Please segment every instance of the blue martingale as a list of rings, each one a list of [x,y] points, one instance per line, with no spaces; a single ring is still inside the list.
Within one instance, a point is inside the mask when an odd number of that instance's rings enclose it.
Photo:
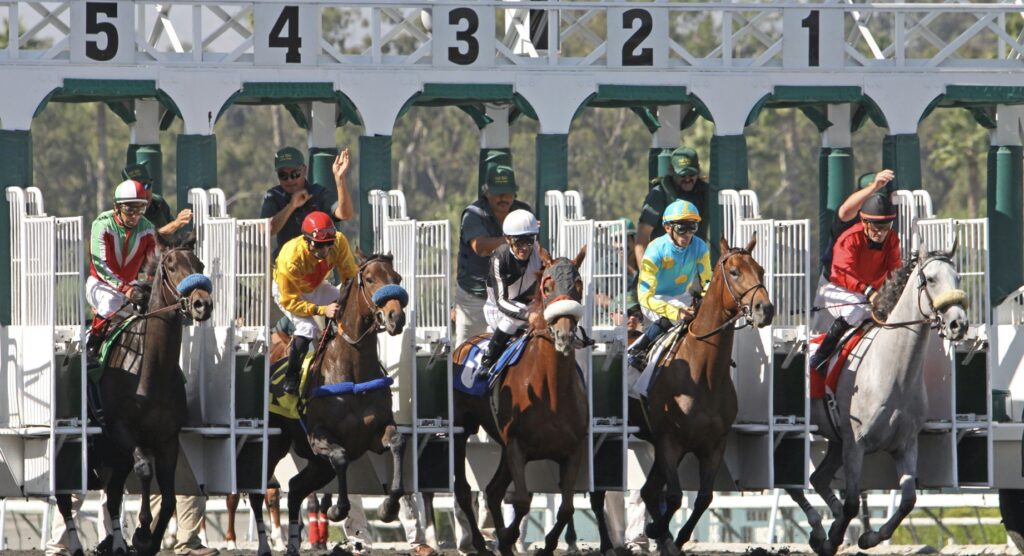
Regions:
[[[374,304],[379,307],[384,303],[393,299],[398,300],[403,308],[407,305],[409,298],[407,291],[399,285],[395,284],[388,284],[375,291],[371,299]]]
[[[459,391],[476,396],[484,396],[500,378],[505,369],[517,363],[523,353],[530,335],[524,334],[510,345],[491,368],[487,378],[476,378],[475,374],[483,354],[486,350],[489,339],[472,346],[463,364],[453,366],[453,386]]]
[[[375,390],[390,387],[394,381],[391,377],[383,377],[360,383],[349,382],[335,383],[318,387],[310,393],[310,398],[344,395],[345,394],[361,394]]]
[[[205,275],[196,273],[190,275],[185,278],[178,284],[176,289],[179,295],[186,296],[196,289],[200,289],[208,293],[212,293],[212,281]]]

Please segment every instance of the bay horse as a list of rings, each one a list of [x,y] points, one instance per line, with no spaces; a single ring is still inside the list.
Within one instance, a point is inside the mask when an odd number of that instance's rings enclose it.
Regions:
[[[879,292],[873,312],[888,317],[867,332],[851,353],[839,377],[835,395],[838,431],[834,428],[824,403],[812,403],[811,421],[827,441],[826,455],[810,478],[811,485],[821,496],[835,517],[827,536],[821,523],[822,517],[808,501],[802,489],[786,489],[804,511],[812,528],[809,545],[821,556],[833,556],[841,545],[848,525],[857,514],[864,455],[876,452],[888,452],[895,461],[901,489],[901,500],[898,508],[877,532],[867,528],[857,541],[860,548],[867,549],[889,539],[904,518],[912,511],[916,501],[918,437],[927,417],[927,400],[923,374],[923,366],[931,328],[938,328],[940,334],[952,341],[962,339],[969,325],[965,309],[966,293],[959,289],[959,275],[953,262],[957,245],[956,241],[949,251],[926,252],[922,247],[911,262],[891,274]],[[831,482],[841,466],[845,480],[845,499],[841,504],[831,487]]]
[[[529,511],[532,496],[526,483],[525,467],[528,461],[550,459],[559,463],[561,500],[554,526],[545,538],[545,546],[538,554],[552,554],[563,530],[571,520],[574,512],[573,500],[577,476],[587,450],[589,409],[585,386],[577,370],[574,345],[577,324],[582,313],[583,286],[579,268],[586,254],[586,246],[573,259],[561,258],[552,260],[546,251],[540,250],[542,265],[538,291],[530,309],[543,311],[547,328],[527,331],[532,337],[518,361],[507,369],[495,388],[499,389],[495,420],[489,397],[472,396],[453,389],[454,425],[463,429],[454,437],[455,479],[456,502],[468,518],[474,546],[480,554],[490,553],[478,528],[472,505],[472,494],[466,476],[466,448],[468,436],[477,432],[481,426],[501,447],[499,466],[486,488],[487,504],[495,523],[500,553],[510,554],[518,536],[520,524]],[[511,482],[515,487],[510,499],[515,510],[513,522],[505,527],[500,504]],[[465,343],[456,350],[464,354],[469,344]]]
[[[383,331],[396,336],[404,329],[408,294],[400,287],[401,277],[394,269],[392,255],[374,254],[360,263],[356,276],[344,285],[339,303],[343,308],[330,324],[310,375],[303,388],[304,410],[303,423],[271,413],[269,425],[282,428],[282,434],[272,437],[268,452],[268,475],[291,447],[309,463],[289,481],[287,555],[298,555],[301,541],[301,506],[304,499],[336,478],[338,482],[338,502],[327,510],[328,519],[337,523],[347,517],[350,507],[347,491],[347,466],[370,450],[378,454],[390,449],[393,457],[393,477],[388,495],[378,508],[378,518],[389,523],[397,517],[400,497],[404,494],[402,481],[405,439],[397,430],[392,409],[391,381],[385,374],[378,355],[377,334]],[[261,493],[250,493],[250,502],[259,535],[258,555],[265,556],[271,554],[263,520]]]
[[[175,510],[175,472],[179,448],[178,435],[186,420],[187,408],[184,377],[178,369],[184,319],[188,317],[200,323],[210,318],[213,308],[209,279],[201,274],[204,267],[194,251],[196,239],[192,233],[179,243],[158,234],[158,249],[146,273],[154,279],[146,313],[127,327],[111,347],[98,387],[103,415],[101,465],[111,468],[105,485],[106,505],[113,524],[111,552],[115,554],[129,554],[119,522],[119,517],[126,479],[133,470],[140,479],[142,495],[139,523],[132,538],[132,546],[139,555],[157,554],[167,525]],[[83,552],[72,517],[72,502],[70,494],[58,494],[56,503],[66,524],[71,555],[81,556]],[[161,495],[160,510],[154,527],[150,503],[151,482],[155,475]],[[136,397],[140,389],[148,394],[143,402]]]
[[[723,459],[727,438],[738,412],[737,393],[730,373],[735,322],[744,316],[753,326],[764,327],[771,323],[775,310],[764,284],[764,269],[751,257],[757,238],[755,233],[744,249],[730,247],[724,237],[720,241],[720,253],[710,283],[688,332],[667,357],[650,386],[644,403],[654,450],[654,462],[640,493],[652,520],[646,527],[647,537],[657,540],[662,553],[675,554],[689,540],[697,523],[712,501],[714,480]],[[692,512],[672,543],[668,526],[672,517],[681,504],[681,487],[677,468],[687,453],[694,453],[699,463],[699,488]],[[665,507],[662,512],[663,488]]]

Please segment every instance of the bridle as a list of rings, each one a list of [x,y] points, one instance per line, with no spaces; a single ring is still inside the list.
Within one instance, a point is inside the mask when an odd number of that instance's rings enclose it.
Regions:
[[[191,317],[188,305],[190,295],[196,289],[202,289],[208,293],[212,292],[212,286],[208,277],[200,273],[193,272],[176,283],[172,283],[168,274],[164,269],[165,262],[172,253],[179,251],[192,251],[184,247],[173,247],[162,253],[158,268],[158,272],[160,276],[160,287],[169,295],[172,302],[161,308],[142,315],[143,319],[169,312],[176,311],[185,318]]]
[[[741,318],[748,317],[752,314],[753,295],[750,296],[750,302],[743,303],[744,298],[749,294],[759,289],[764,289],[767,295],[767,287],[760,281],[738,294],[735,289],[729,278],[729,274],[726,270],[725,265],[726,261],[733,256],[739,254],[751,255],[744,249],[733,249],[723,257],[719,263],[719,267],[727,290],[732,298],[735,305],[738,309],[736,313],[720,325],[709,332],[704,334],[699,334],[694,331],[691,324],[690,332],[694,335],[695,339],[702,340],[721,332]],[[752,325],[748,319],[744,327]]]
[[[877,318],[872,309],[872,320],[880,327],[891,328],[924,324],[929,324],[930,328],[937,329],[940,337],[945,337],[944,329],[945,323],[942,313],[951,306],[958,305],[965,309],[967,295],[963,290],[957,289],[950,290],[941,294],[937,301],[928,289],[924,270],[927,265],[936,261],[945,263],[955,267],[955,263],[950,256],[943,254],[933,254],[924,259],[916,270],[918,279],[917,290],[917,303],[919,313],[927,316],[921,319],[894,323],[882,322]],[[925,312],[922,300],[922,294],[927,301],[929,311]],[[910,264],[916,264],[915,260]]]
[[[380,258],[369,258],[359,266],[356,278],[356,287],[367,307],[372,307],[374,311],[364,316],[360,316],[359,321],[365,323],[371,319],[375,322],[369,326],[356,338],[352,338],[342,326],[340,336],[349,344],[353,346],[357,345],[366,339],[371,334],[376,334],[386,330],[382,304],[397,298],[403,308],[408,304],[408,294],[396,283],[389,283],[382,286],[371,294],[368,292],[363,275],[366,269],[373,263],[380,262]]]

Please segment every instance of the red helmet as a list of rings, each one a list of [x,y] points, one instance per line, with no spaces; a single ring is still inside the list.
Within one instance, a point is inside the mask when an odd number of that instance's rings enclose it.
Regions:
[[[321,211],[314,211],[307,215],[303,221],[302,228],[303,235],[309,240],[315,243],[324,244],[329,244],[335,242],[336,232],[332,219],[325,213]]]

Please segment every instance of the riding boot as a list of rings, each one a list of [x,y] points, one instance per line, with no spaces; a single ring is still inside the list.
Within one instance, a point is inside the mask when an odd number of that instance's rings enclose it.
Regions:
[[[642,371],[646,366],[647,355],[650,348],[661,335],[671,329],[672,323],[667,319],[663,317],[649,325],[645,330],[643,334],[628,350],[628,364],[634,368]]]
[[[810,361],[810,367],[823,376],[827,374],[827,369],[825,363],[832,355],[839,341],[845,332],[850,328],[850,324],[842,317],[838,317],[833,323]]]
[[[285,379],[283,383],[283,389],[285,393],[294,394],[298,392],[301,380],[300,375],[303,362],[307,354],[312,339],[295,335],[292,339]]]
[[[100,366],[100,352],[105,336],[108,320],[98,315],[94,316],[86,344],[85,354],[87,359],[87,368],[94,368]]]
[[[481,360],[481,364],[474,375],[478,378],[488,377],[491,367],[495,364],[507,347],[512,336],[500,330],[496,330],[492,336],[485,352]]]

